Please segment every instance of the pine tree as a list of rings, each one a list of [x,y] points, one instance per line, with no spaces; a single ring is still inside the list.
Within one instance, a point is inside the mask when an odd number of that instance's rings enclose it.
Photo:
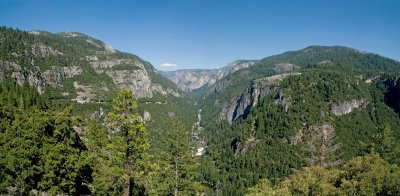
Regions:
[[[130,90],[121,90],[118,94],[116,99],[113,100],[113,110],[108,115],[108,120],[110,143],[107,147],[111,155],[110,159],[113,171],[117,174],[119,181],[123,181],[123,191],[126,196],[132,193],[131,187],[137,184],[139,180],[145,173],[149,166],[147,161],[149,157],[148,152],[150,145],[147,136],[148,134],[137,112],[138,105]]]
[[[71,116],[71,110],[68,108],[62,112],[57,114],[47,111],[34,110],[33,112],[21,112],[14,108],[12,117],[6,114],[0,123],[1,128],[0,135],[0,167],[4,172],[3,180],[0,183],[0,194],[10,194],[27,195],[29,191],[34,189],[52,194],[89,194],[86,184],[90,183],[91,179],[91,172],[84,158],[86,149],[75,130],[74,131],[75,121]]]
[[[174,118],[171,123],[166,132],[166,149],[165,155],[164,162],[166,170],[162,171],[167,179],[171,179],[167,182],[169,187],[170,187],[167,194],[180,195],[187,195],[194,194],[200,190],[200,186],[196,179],[199,175],[199,165],[193,155],[193,149],[191,143],[191,139],[190,135],[188,131],[184,125],[178,118]]]
[[[380,154],[383,158],[391,163],[393,163],[400,164],[400,147],[396,141],[393,130],[388,123],[384,123],[379,129],[378,133],[376,133],[373,137],[372,151],[375,151]]]

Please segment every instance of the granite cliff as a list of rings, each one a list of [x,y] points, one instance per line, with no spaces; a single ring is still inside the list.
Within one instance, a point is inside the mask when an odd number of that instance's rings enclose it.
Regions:
[[[182,90],[187,92],[204,87],[205,86],[210,86],[214,84],[219,80],[230,74],[231,74],[241,69],[247,68],[253,65],[258,61],[254,60],[238,60],[233,62],[232,62],[223,67],[219,69],[193,69],[170,71],[161,71],[160,73],[172,81]]]

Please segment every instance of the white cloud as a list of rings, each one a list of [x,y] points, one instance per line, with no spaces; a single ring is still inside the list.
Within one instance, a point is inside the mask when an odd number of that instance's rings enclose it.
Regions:
[[[177,67],[177,64],[168,63],[164,63],[159,66],[166,67]]]

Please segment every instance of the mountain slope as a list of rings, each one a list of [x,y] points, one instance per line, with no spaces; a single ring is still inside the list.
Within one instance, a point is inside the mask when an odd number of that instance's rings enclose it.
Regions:
[[[333,66],[344,67],[350,70],[356,70],[376,73],[391,72],[398,72],[400,66],[399,62],[374,54],[361,52],[357,50],[345,47],[335,46],[331,47],[325,46],[313,46],[297,51],[286,52],[282,54],[268,57],[261,60],[250,67],[233,73],[217,81],[206,89],[203,98],[200,102],[205,110],[205,116],[215,120],[216,115],[221,117],[219,119],[231,121],[244,114],[245,115],[244,109],[240,109],[241,103],[248,102],[241,108],[253,105],[255,100],[246,99],[253,88],[252,85],[258,80],[275,75],[293,72],[297,72],[297,69],[308,66],[321,66],[329,67]],[[265,85],[258,88],[268,88]]]
[[[207,143],[207,152],[203,158],[203,175],[214,190],[218,190],[225,195],[243,195],[246,191],[246,187],[253,186],[260,178],[267,178],[276,184],[289,175],[305,166],[336,167],[356,156],[361,156],[371,152],[378,152],[392,164],[399,164],[399,151],[382,149],[397,149],[400,145],[400,120],[396,111],[400,102],[398,98],[398,78],[400,74],[400,63],[374,54],[365,53],[345,47],[326,47],[314,46],[299,51],[289,52],[265,58],[249,68],[240,70],[218,81],[208,89],[199,103],[202,110],[204,131],[200,135]],[[384,140],[392,142],[385,144]]]
[[[43,31],[26,32],[5,27],[0,27],[0,80],[11,78],[21,85],[25,82],[36,88],[38,92],[51,99],[60,108],[72,104],[76,113],[89,116],[98,117],[100,113],[105,114],[111,106],[111,101],[115,96],[117,90],[129,88],[141,103],[142,114],[146,113],[148,122],[157,124],[173,113],[194,119],[195,115],[185,115],[192,110],[179,109],[178,105],[187,105],[190,109],[191,105],[185,94],[178,90],[175,84],[158,73],[151,64],[134,55],[118,51],[101,41],[80,33],[68,32],[54,34]]]

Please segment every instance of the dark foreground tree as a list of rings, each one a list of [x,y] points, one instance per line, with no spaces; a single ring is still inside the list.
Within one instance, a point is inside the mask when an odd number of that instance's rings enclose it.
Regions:
[[[86,184],[90,183],[91,179],[91,170],[85,160],[85,156],[86,148],[74,129],[75,121],[71,116],[71,112],[68,108],[61,113],[55,114],[49,111],[34,110],[34,112],[26,112],[14,111],[13,116],[5,115],[1,121],[0,142],[0,167],[5,178],[0,183],[0,193],[15,194],[20,194],[24,195],[33,190],[55,194],[89,194]]]

